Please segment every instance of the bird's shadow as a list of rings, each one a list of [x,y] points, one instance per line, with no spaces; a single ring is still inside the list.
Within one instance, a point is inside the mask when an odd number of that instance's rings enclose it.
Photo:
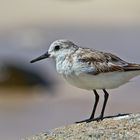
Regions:
[[[103,117],[103,119],[113,118],[126,116],[132,114],[130,113],[123,113],[125,114],[120,114],[108,116]]]

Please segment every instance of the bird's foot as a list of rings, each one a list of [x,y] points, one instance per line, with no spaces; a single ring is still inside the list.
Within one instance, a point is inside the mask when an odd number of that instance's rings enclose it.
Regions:
[[[93,119],[88,118],[90,119],[81,120],[83,121],[76,122],[77,124],[80,123],[86,122],[86,123],[92,120]]]
[[[97,121],[98,122],[103,120],[104,118],[101,116],[100,116],[96,118],[91,118],[77,122],[75,123],[81,123],[85,122],[88,123],[93,121]]]

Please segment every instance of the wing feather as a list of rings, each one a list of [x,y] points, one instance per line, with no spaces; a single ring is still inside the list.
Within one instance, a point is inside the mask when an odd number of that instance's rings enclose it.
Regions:
[[[118,71],[119,72],[125,71],[129,71],[140,70],[140,65],[138,64],[132,64],[125,61],[121,59],[115,55],[110,53],[106,53],[94,50],[86,49],[82,49],[80,52],[78,59],[80,62],[88,64],[91,67],[95,67],[96,71],[96,73],[95,72],[94,70],[93,73],[90,70],[90,74],[96,74],[102,73]]]

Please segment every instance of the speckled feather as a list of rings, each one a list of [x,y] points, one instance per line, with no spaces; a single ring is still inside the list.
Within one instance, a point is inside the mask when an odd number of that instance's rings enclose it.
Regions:
[[[93,74],[105,73],[107,72],[124,71],[129,71],[140,70],[140,66],[139,64],[135,64],[129,63],[110,53],[101,52],[96,50],[81,48],[79,48],[79,52],[78,54],[78,50],[76,55],[78,56],[79,61],[83,62],[84,63],[88,63],[88,65],[92,66],[90,67],[94,66],[96,69],[96,73],[94,72]],[[89,73],[92,74],[92,72]]]

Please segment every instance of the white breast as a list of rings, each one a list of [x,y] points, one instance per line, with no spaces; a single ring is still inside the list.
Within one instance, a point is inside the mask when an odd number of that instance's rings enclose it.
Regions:
[[[64,75],[71,75],[72,73],[72,63],[71,63],[65,59],[64,61],[57,61],[56,64],[56,69],[59,74]]]

